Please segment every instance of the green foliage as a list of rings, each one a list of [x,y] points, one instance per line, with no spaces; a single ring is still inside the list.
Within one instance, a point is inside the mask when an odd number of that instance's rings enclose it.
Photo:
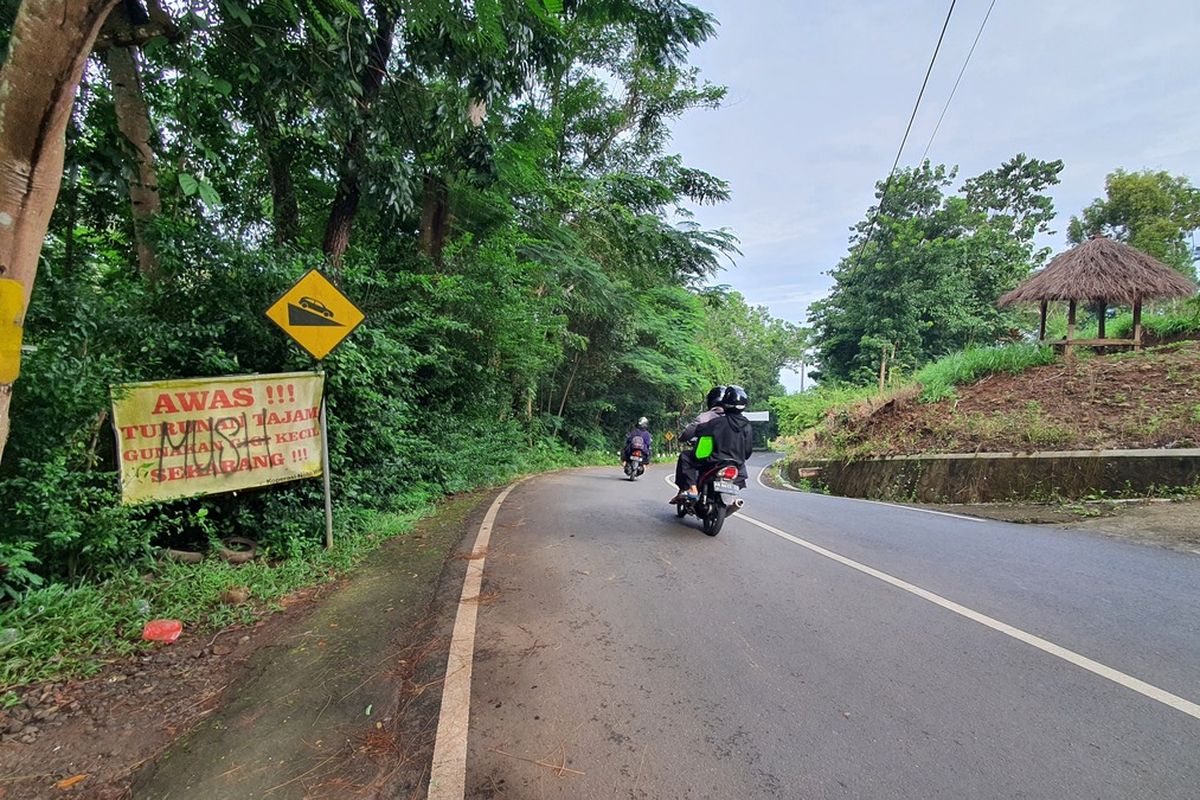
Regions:
[[[765,307],[749,305],[739,293],[733,292],[725,296],[712,296],[704,334],[706,347],[722,362],[718,376],[735,376],[749,394],[752,408],[765,408],[768,398],[784,394],[784,389],[778,380],[781,368],[798,366],[806,353],[808,331],[779,319],[772,318]]]
[[[702,288],[737,250],[730,233],[703,229],[686,218],[685,204],[723,202],[729,186],[668,151],[671,124],[689,110],[714,107],[725,94],[686,63],[691,50],[714,34],[715,20],[686,2],[651,6],[636,0],[581,5],[502,0],[461,4],[418,2],[399,7],[355,0],[249,3],[200,0],[178,18],[181,37],[152,39],[138,53],[163,211],[134,226],[128,194],[140,167],[118,124],[113,88],[102,64],[89,66],[69,132],[66,174],[26,321],[27,356],[14,392],[11,434],[0,469],[0,506],[9,511],[0,534],[0,588],[16,613],[32,604],[75,604],[82,616],[125,618],[108,596],[167,547],[204,549],[213,540],[234,534],[255,537],[285,575],[318,555],[322,528],[319,484],[311,481],[184,501],[129,507],[119,505],[109,388],[123,382],[313,369],[314,365],[262,313],[304,271],[321,266],[368,313],[368,321],[325,361],[336,517],[412,513],[437,497],[613,450],[631,421],[646,413],[664,431],[718,379],[773,389],[779,367],[793,357],[796,332],[735,296]],[[334,265],[326,256],[324,233],[341,211],[352,224],[349,245]],[[152,251],[159,270],[154,281],[137,272],[140,247]],[[392,48],[382,72],[367,61],[383,42]],[[56,639],[40,647],[43,655],[75,646]]]
[[[1053,348],[1024,344],[994,347],[970,348],[927,364],[908,379],[920,385],[919,402],[928,403],[954,397],[956,386],[971,384],[991,374],[1002,373],[1016,374],[1033,367],[1054,363]],[[877,388],[872,385],[833,384],[820,386],[810,391],[772,398],[770,404],[783,435],[794,436],[816,427],[839,412],[844,415],[855,405],[879,396]]]
[[[961,195],[946,195],[956,172],[928,164],[896,173],[886,197],[856,227],[849,253],[831,273],[837,281],[829,297],[813,305],[811,312],[821,380],[866,383],[878,376],[881,358],[886,354],[890,369],[913,370],[942,354],[975,345],[988,345],[1008,335],[1017,322],[1014,314],[998,310],[994,301],[1040,264],[1047,254],[1035,246],[1034,236],[1046,232],[1054,210],[1045,189],[1057,183],[1062,161],[1045,162],[1020,155],[996,169],[966,181]]]
[[[1105,197],[1096,199],[1077,217],[1072,216],[1068,228],[1069,240],[1077,244],[1093,234],[1102,234],[1128,243],[1170,265],[1189,277],[1196,278],[1194,261],[1186,236],[1200,227],[1200,191],[1185,176],[1174,176],[1162,171],[1129,172],[1119,169],[1106,176]]]
[[[28,592],[22,604],[0,609],[0,630],[14,631],[0,647],[0,688],[61,675],[86,675],[103,665],[102,657],[137,651],[142,625],[150,618],[178,619],[188,626],[210,627],[250,621],[256,612],[256,605],[232,606],[220,602],[221,593],[234,586],[245,587],[257,602],[268,604],[304,585],[329,580],[356,563],[388,537],[405,532],[417,515],[354,515],[339,526],[334,550],[309,545],[302,556],[274,564],[261,559],[235,567],[215,558],[196,565],[164,561],[141,570],[127,569],[112,573],[102,582],[69,586],[59,583]]]
[[[1016,374],[1033,367],[1054,363],[1055,357],[1052,347],[1027,344],[1016,344],[996,347],[972,348],[950,355],[924,366],[913,375],[913,379],[921,385],[920,401],[927,403],[955,397],[954,387],[973,383],[991,374],[1004,373]]]
[[[781,435],[793,436],[815,427],[825,420],[829,414],[835,410],[847,407],[877,395],[877,389],[872,386],[857,386],[845,384],[823,384],[809,391],[770,398],[770,408],[776,418]]]
[[[1144,331],[1161,341],[1184,337],[1194,337],[1200,334],[1200,301],[1193,299],[1178,304],[1173,310],[1155,314],[1143,314],[1141,321]],[[1131,338],[1133,334],[1133,321],[1132,312],[1125,312],[1106,323],[1106,335],[1113,338]]]

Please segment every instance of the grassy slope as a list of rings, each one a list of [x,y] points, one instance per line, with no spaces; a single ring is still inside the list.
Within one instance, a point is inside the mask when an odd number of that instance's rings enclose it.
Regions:
[[[1188,342],[1137,353],[1124,353],[1030,367],[1018,373],[996,372],[977,382],[946,391],[946,385],[966,373],[962,364],[939,362],[932,371],[941,382],[935,390],[914,386],[828,415],[820,425],[788,440],[795,454],[802,458],[858,458],[879,455],[942,452],[1057,450],[1111,448],[1200,446],[1200,343]],[[943,398],[934,402],[918,402],[924,390],[924,399]]]

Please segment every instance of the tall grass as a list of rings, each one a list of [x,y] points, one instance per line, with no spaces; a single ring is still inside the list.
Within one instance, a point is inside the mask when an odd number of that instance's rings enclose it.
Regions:
[[[1015,344],[1002,346],[974,348],[946,356],[923,367],[901,385],[889,387],[894,392],[915,381],[921,386],[919,402],[930,403],[956,396],[954,387],[975,382],[994,373],[1020,373],[1029,368],[1053,363],[1055,357],[1052,348],[1030,344]],[[833,409],[844,408],[879,395],[875,385],[856,386],[834,385],[818,387],[808,392],[772,398],[770,404],[783,436],[794,436],[819,425]]]
[[[1179,311],[1162,314],[1143,315],[1142,322],[1144,331],[1161,340],[1174,337],[1200,333],[1200,305],[1190,308],[1184,307]],[[1112,338],[1133,338],[1133,321],[1131,312],[1126,312],[1109,321],[1106,327],[1106,335]]]
[[[954,397],[956,386],[975,382],[990,374],[1003,373],[1020,373],[1032,367],[1053,363],[1055,357],[1051,348],[1032,344],[1018,344],[970,349],[947,356],[920,369],[913,377],[923,387],[919,398],[921,402],[930,403]]]

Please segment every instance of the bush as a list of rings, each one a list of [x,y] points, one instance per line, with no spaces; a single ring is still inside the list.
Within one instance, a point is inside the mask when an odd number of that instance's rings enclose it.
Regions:
[[[796,435],[821,423],[832,409],[853,404],[876,395],[877,391],[874,386],[856,386],[841,384],[822,385],[810,391],[771,398],[769,402],[777,421],[781,435],[788,436]]]
[[[132,507],[120,506],[114,438],[109,415],[111,385],[135,381],[313,369],[314,363],[264,317],[263,311],[301,274],[320,263],[320,256],[271,247],[249,250],[200,231],[164,223],[158,245],[166,279],[148,286],[101,234],[80,235],[72,269],[55,269],[64,258],[62,244],[51,240],[27,321],[26,342],[35,348],[25,360],[12,405],[12,432],[0,470],[0,508],[12,509],[0,532],[0,591],[12,599],[44,582],[102,580],[143,565],[160,546],[205,550],[212,540],[231,535],[252,536],[274,557],[297,557],[319,546],[323,528],[320,483],[312,480],[236,493]],[[572,463],[577,454],[534,419],[511,416],[515,396],[559,354],[558,317],[549,315],[534,324],[529,276],[508,250],[497,246],[454,254],[460,274],[427,274],[421,262],[380,271],[372,259],[349,257],[339,276],[344,290],[368,312],[369,320],[325,361],[334,501],[341,516],[361,511],[406,512],[424,507],[441,495],[504,481],[523,472]]]
[[[974,348],[950,355],[924,366],[912,378],[922,386],[920,402],[930,403],[955,396],[955,386],[973,383],[993,373],[1019,373],[1033,367],[1053,363],[1055,358],[1052,347],[1026,344],[1016,344],[994,347]]]

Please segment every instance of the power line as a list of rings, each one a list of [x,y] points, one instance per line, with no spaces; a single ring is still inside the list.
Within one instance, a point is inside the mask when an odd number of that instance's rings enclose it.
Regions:
[[[957,0],[951,0],[949,8],[920,90],[894,162],[888,176],[876,210],[866,235],[860,245],[858,257],[861,257],[862,251],[872,234],[893,179],[917,113],[935,63]]]
[[[942,122],[955,95],[956,91],[974,52],[997,0],[992,0],[987,12],[981,23],[975,38],[949,96],[927,144],[919,163],[923,163],[930,149]]]

